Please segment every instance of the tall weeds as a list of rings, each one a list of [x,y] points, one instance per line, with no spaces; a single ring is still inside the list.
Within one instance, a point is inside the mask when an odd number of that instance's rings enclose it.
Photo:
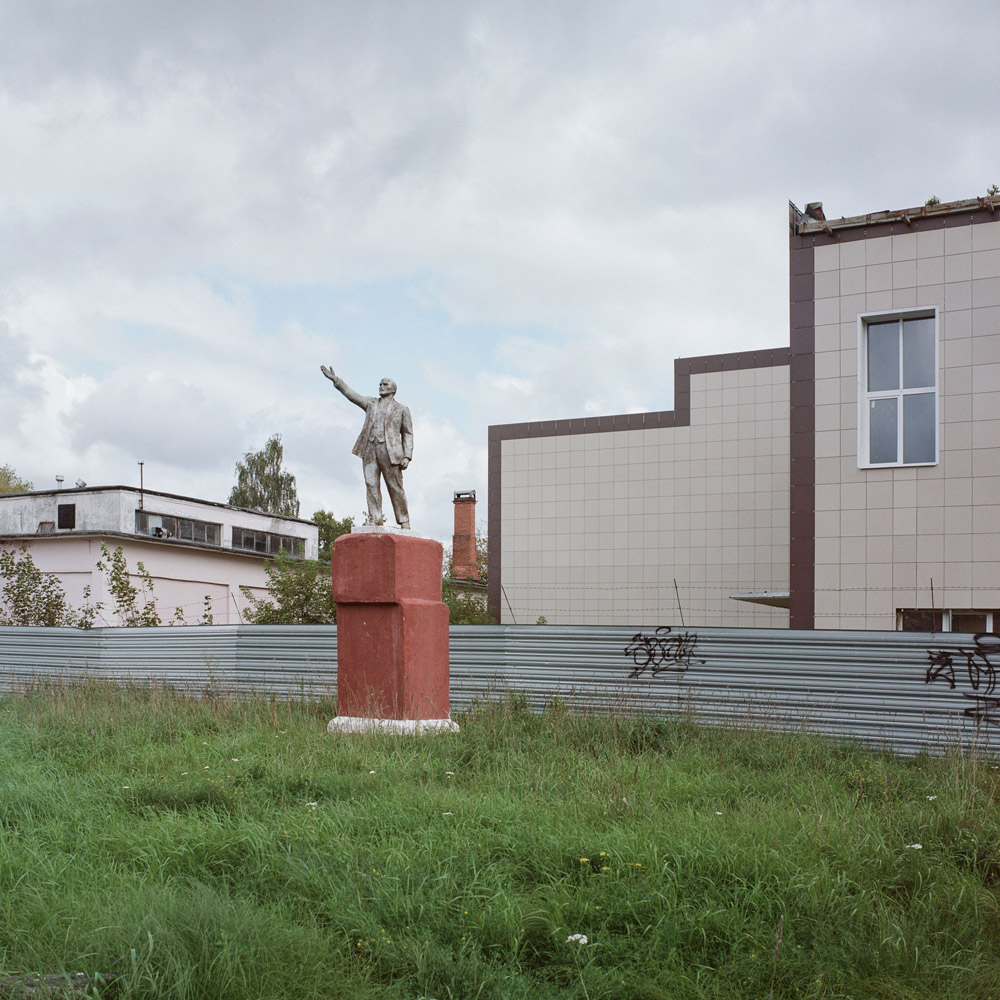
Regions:
[[[558,703],[535,715],[517,697],[485,702],[460,719],[461,733],[428,737],[327,734],[332,705],[212,698],[185,700],[164,687],[120,687],[44,685],[0,702],[0,974],[98,971],[119,976],[120,995],[151,998],[372,997],[692,997],[995,997],[1000,991],[1000,771],[996,762],[957,753],[906,760],[798,734],[773,735],[748,725],[706,730],[685,719],[574,714]]]

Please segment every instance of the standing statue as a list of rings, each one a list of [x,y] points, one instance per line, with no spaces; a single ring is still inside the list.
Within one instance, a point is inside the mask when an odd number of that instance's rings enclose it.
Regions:
[[[395,400],[396,383],[390,378],[381,378],[378,397],[363,396],[346,384],[331,368],[321,365],[321,371],[348,400],[366,411],[364,424],[352,452],[362,458],[367,497],[368,523],[376,525],[384,524],[380,475],[386,484],[397,523],[404,529],[410,528],[407,503],[402,481],[402,471],[408,467],[412,456],[413,444],[412,420],[409,409]]]

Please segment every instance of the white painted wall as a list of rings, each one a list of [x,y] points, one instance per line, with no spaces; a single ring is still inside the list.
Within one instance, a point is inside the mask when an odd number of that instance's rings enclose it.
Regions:
[[[173,620],[175,609],[179,607],[190,624],[197,624],[203,613],[205,595],[211,598],[214,624],[240,624],[247,602],[240,590],[240,585],[248,585],[256,597],[266,596],[265,559],[229,551],[177,545],[162,541],[109,537],[104,540],[110,551],[121,545],[130,570],[132,584],[141,585],[136,570],[140,561],[151,574],[157,606],[165,625]],[[1,542],[7,549],[25,543],[38,569],[59,577],[71,605],[79,608],[84,602],[84,589],[91,587],[91,601],[104,603],[104,612],[97,625],[120,625],[112,614],[113,600],[106,591],[104,575],[96,568],[101,556],[101,537],[92,535],[83,536],[65,533],[55,536],[42,536],[25,540]]]

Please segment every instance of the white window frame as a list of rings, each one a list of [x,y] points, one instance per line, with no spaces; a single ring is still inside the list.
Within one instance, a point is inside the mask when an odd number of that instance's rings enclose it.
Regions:
[[[941,632],[952,633],[952,616],[966,614],[983,614],[986,618],[986,634],[996,633],[1000,632],[1000,611],[983,609],[944,609],[939,608],[935,609],[896,609],[896,630],[902,631],[903,625],[903,615],[912,611],[942,614]],[[962,632],[957,634],[974,634]]]
[[[940,342],[938,306],[859,314],[857,321],[857,373],[858,423],[857,453],[859,468],[911,468],[937,465],[940,457]],[[868,391],[868,372],[867,327],[873,323],[928,318],[934,319],[934,367],[935,379],[933,387],[934,397],[934,460],[924,462],[903,462],[903,426],[902,399],[905,395],[925,393],[932,387],[928,386],[896,390]],[[889,463],[872,463],[869,459],[869,423],[870,401],[879,398],[896,398],[901,401],[898,412],[897,449],[898,461]]]

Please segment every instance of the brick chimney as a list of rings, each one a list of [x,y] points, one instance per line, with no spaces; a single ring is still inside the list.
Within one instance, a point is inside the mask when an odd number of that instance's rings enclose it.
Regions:
[[[477,558],[476,535],[475,527],[476,497],[475,490],[454,492],[454,530],[452,550],[452,578],[458,580],[466,579],[478,582],[479,576]]]

